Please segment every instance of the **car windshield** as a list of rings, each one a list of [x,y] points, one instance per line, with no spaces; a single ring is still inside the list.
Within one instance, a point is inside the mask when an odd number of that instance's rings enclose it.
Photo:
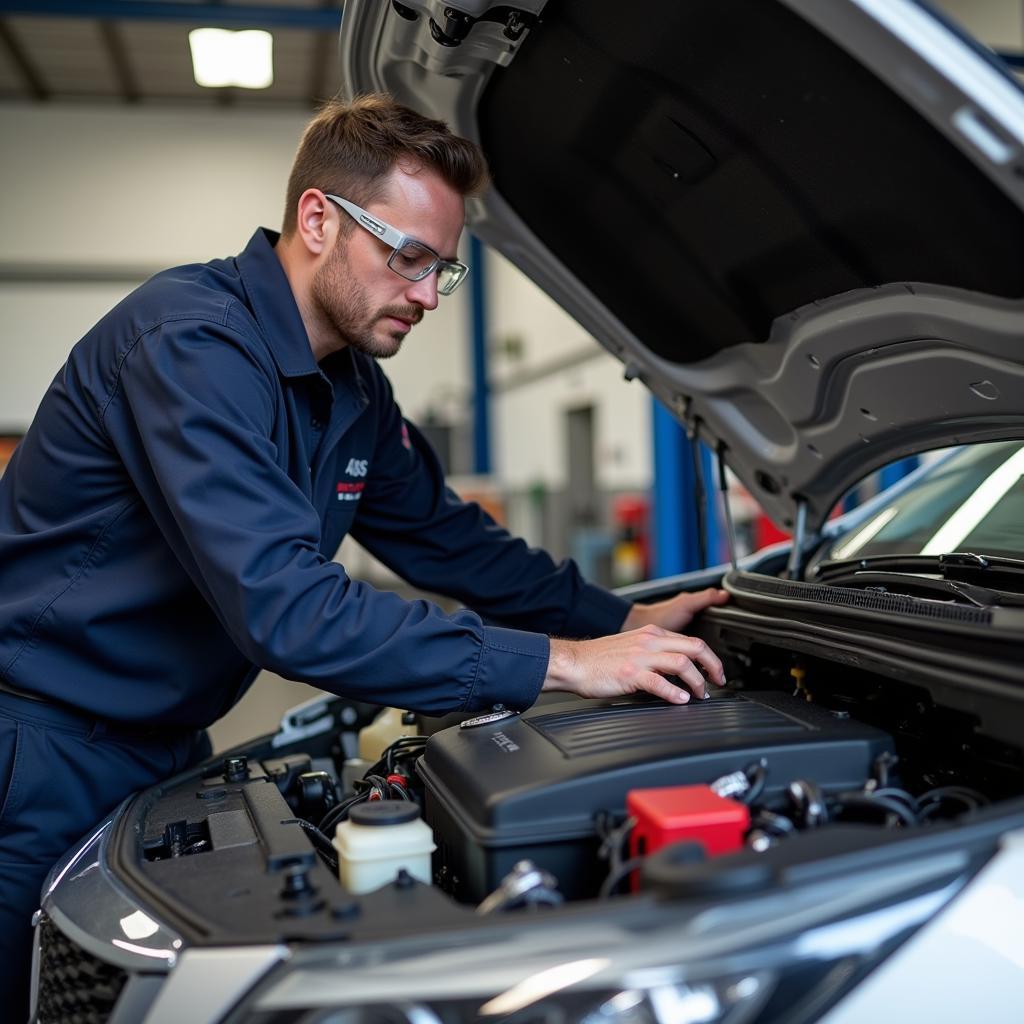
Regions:
[[[886,555],[937,555],[952,552],[966,552],[1016,558],[1024,557],[1024,443],[1017,441],[973,445],[942,454],[916,483],[868,519],[835,539],[824,552],[819,562]]]

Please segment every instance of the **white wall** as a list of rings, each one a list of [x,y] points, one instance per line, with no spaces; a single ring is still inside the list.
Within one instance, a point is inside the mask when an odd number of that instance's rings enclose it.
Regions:
[[[488,333],[492,348],[490,372],[493,379],[499,383],[525,371],[534,371],[574,353],[601,349],[591,336],[510,262],[497,253],[488,252],[487,265],[488,295]],[[504,350],[513,343],[521,350],[517,354]]]
[[[607,491],[628,488],[643,489],[650,485],[651,395],[639,384],[627,385],[622,378],[620,364],[604,353],[596,359],[554,374],[524,388],[497,395],[493,409],[497,425],[495,444],[502,485],[516,491],[541,482],[552,488],[563,488],[568,481],[566,415],[572,409],[588,406],[595,408],[595,470],[597,487]]]
[[[1020,50],[1024,45],[1024,5],[1018,0],[936,0],[938,6],[954,20],[982,42],[995,49]]]
[[[4,188],[0,203],[5,229],[0,242],[0,260],[42,263],[95,261],[156,267],[232,254],[242,246],[256,224],[280,225],[284,183],[305,119],[302,114],[259,111],[179,111],[156,108],[7,105],[0,107],[0,123],[5,141],[0,160]]]
[[[542,483],[551,488],[563,488],[567,482],[566,443],[566,413],[571,409],[591,405],[595,407],[595,466],[597,487],[606,490],[649,487],[651,479],[651,398],[640,384],[627,385],[622,376],[622,365],[515,267],[497,254],[488,254],[489,338],[491,345],[491,373],[496,386],[493,407],[493,444],[496,473],[503,487],[518,491]],[[514,387],[516,376],[536,373],[537,380]],[[563,369],[557,368],[578,355],[580,360]],[[508,354],[509,341],[519,349],[518,354]]]
[[[131,286],[126,284],[57,284],[47,283],[14,285],[0,282],[0,430],[22,433],[28,425],[45,390],[63,363],[70,347],[84,332],[124,296]]]

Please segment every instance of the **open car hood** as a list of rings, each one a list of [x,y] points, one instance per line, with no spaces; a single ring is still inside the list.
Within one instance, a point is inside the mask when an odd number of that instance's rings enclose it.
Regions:
[[[924,449],[1024,435],[1024,91],[1003,67],[929,8],[908,0],[662,0],[640,5],[608,0],[424,0],[346,0],[341,37],[341,66],[346,93],[384,90],[481,143],[491,164],[494,187],[468,207],[471,230],[528,274],[645,384],[693,432],[718,451],[777,523],[791,528],[804,505],[808,525],[817,529],[842,493],[878,466]]]

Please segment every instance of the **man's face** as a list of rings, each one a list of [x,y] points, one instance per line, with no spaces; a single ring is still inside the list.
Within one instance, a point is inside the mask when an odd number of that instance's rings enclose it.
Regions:
[[[392,249],[350,220],[347,213],[330,204],[340,226],[337,242],[313,278],[312,293],[314,301],[345,343],[378,359],[395,355],[412,326],[437,305],[436,272],[417,282],[407,281],[386,266]],[[464,221],[463,198],[430,169],[414,171],[397,167],[391,171],[384,196],[369,203],[366,210],[401,231],[420,240],[442,256],[454,258]]]

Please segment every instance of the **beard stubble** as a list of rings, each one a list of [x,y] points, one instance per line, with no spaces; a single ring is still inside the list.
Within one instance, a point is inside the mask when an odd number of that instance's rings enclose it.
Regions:
[[[374,326],[384,317],[391,316],[418,323],[423,317],[423,307],[409,305],[380,307],[373,310],[368,294],[351,273],[344,246],[337,246],[330,259],[315,273],[312,284],[312,297],[324,319],[330,324],[342,342],[376,359],[389,358],[397,354],[406,335],[399,331],[388,332],[386,341],[374,333]]]

